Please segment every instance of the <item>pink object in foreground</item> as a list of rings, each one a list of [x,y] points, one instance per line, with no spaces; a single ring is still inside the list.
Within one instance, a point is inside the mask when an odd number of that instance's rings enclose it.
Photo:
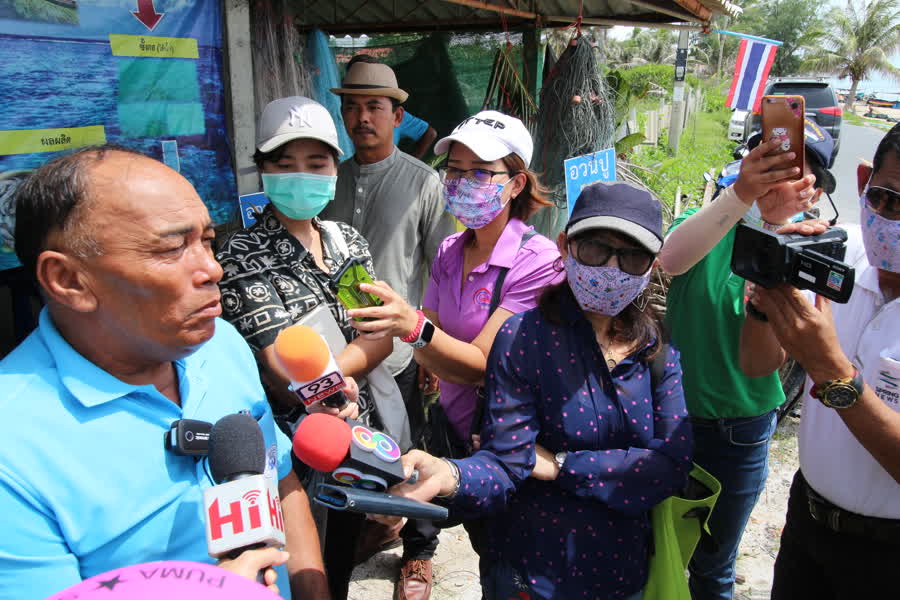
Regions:
[[[262,585],[213,565],[186,561],[161,561],[135,565],[112,570],[85,580],[80,583],[52,596],[47,600],[91,600],[95,599],[116,600],[271,600],[279,598]]]

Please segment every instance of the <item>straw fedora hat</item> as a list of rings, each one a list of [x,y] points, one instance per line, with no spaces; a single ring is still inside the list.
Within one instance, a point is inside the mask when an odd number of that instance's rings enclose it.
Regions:
[[[345,76],[341,88],[333,88],[329,91],[338,95],[347,94],[384,96],[395,99],[402,103],[408,98],[408,93],[399,88],[395,74],[391,68],[384,64],[357,62],[350,67]]]

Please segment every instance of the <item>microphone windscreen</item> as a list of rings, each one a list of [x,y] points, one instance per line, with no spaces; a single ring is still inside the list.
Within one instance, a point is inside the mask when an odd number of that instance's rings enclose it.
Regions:
[[[326,473],[333,471],[343,462],[349,450],[351,441],[351,428],[345,421],[334,416],[321,413],[313,413],[304,418],[298,426],[293,438],[293,449],[296,456],[303,462],[315,470]]]
[[[240,413],[225,416],[214,424],[210,433],[208,459],[212,477],[217,484],[227,481],[240,474],[262,474],[265,469],[265,447],[262,432],[256,420],[248,414]]]
[[[278,335],[274,343],[274,349],[277,360],[292,381],[302,382],[311,381],[320,376],[327,367],[331,354],[327,344],[321,335],[309,326],[295,324],[282,330]]]

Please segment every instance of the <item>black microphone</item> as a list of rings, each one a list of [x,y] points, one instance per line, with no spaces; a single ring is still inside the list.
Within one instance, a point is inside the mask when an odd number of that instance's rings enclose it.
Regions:
[[[270,546],[280,547],[285,544],[284,520],[276,480],[263,475],[266,463],[265,448],[262,432],[256,420],[246,414],[240,413],[225,416],[214,424],[210,432],[208,461],[213,480],[218,484],[204,490],[204,509],[208,552],[212,558],[235,558],[246,550]],[[262,570],[257,580],[263,583]]]

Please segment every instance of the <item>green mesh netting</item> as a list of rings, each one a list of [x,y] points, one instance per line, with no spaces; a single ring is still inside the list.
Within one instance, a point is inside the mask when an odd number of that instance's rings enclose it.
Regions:
[[[341,69],[356,53],[366,53],[391,66],[397,75],[400,87],[409,92],[410,96],[404,106],[408,111],[430,123],[436,130],[439,138],[446,135],[465,118],[481,110],[497,51],[507,45],[507,35],[500,33],[443,33],[428,34],[391,34],[371,36],[365,45],[347,46],[340,38],[332,43],[332,50]],[[512,32],[508,37],[514,48],[508,53],[521,74],[522,71],[522,34]]]

